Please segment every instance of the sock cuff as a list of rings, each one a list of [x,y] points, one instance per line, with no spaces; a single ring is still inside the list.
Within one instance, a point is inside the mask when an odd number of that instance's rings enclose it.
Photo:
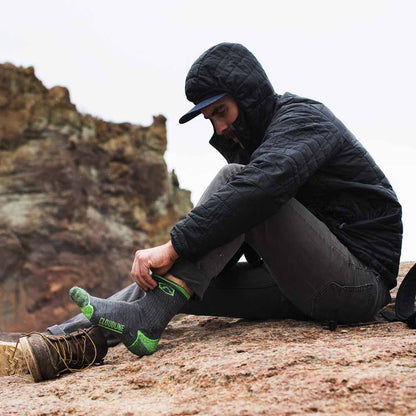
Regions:
[[[190,298],[190,296],[188,292],[183,288],[179,285],[174,282],[159,275],[153,273],[152,276],[157,282],[159,282],[167,284],[171,286],[175,289],[177,289],[188,301]]]

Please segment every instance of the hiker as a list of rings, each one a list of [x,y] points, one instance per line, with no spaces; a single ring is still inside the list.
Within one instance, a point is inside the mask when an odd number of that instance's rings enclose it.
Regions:
[[[214,130],[210,143],[224,156],[228,163],[211,182],[196,207],[171,230],[171,240],[164,245],[136,252],[131,272],[134,283],[106,300],[97,298],[77,287],[71,289],[70,296],[80,306],[81,314],[64,323],[50,327],[46,333],[21,337],[16,355],[21,354],[35,380],[51,378],[68,369],[81,368],[104,357],[108,347],[121,341],[133,353],[140,356],[154,353],[165,327],[175,314],[184,313],[257,319],[278,318],[310,319],[322,322],[352,323],[370,321],[379,310],[391,300],[389,290],[396,285],[402,238],[401,207],[388,180],[369,154],[336,116],[321,103],[289,93],[276,94],[262,67],[253,54],[240,44],[222,43],[209,49],[196,60],[186,77],[186,97],[196,105],[178,121],[183,124],[201,114],[212,123]],[[248,262],[238,262],[243,253]]]

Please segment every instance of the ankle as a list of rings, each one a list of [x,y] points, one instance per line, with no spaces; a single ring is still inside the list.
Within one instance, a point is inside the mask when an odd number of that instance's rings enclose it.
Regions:
[[[182,279],[180,279],[174,276],[169,273],[168,273],[164,275],[164,278],[173,282],[180,286],[191,296],[193,295],[193,292]]]

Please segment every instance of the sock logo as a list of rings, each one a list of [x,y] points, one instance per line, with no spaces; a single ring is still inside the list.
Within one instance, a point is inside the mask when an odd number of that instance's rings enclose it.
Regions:
[[[159,282],[158,286],[164,293],[170,296],[174,296],[175,292],[175,289],[174,289],[170,286],[166,284]]]
[[[122,333],[124,329],[124,325],[111,320],[107,319],[103,317],[100,317],[98,324],[101,327],[121,334]]]

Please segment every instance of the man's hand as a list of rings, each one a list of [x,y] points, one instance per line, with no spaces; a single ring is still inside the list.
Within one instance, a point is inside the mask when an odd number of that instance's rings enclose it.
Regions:
[[[171,268],[179,256],[177,254],[170,241],[163,245],[148,249],[136,251],[132,267],[131,274],[138,286],[142,289],[146,291],[149,289],[154,289],[157,285],[150,275],[150,270],[158,274],[163,275]]]

